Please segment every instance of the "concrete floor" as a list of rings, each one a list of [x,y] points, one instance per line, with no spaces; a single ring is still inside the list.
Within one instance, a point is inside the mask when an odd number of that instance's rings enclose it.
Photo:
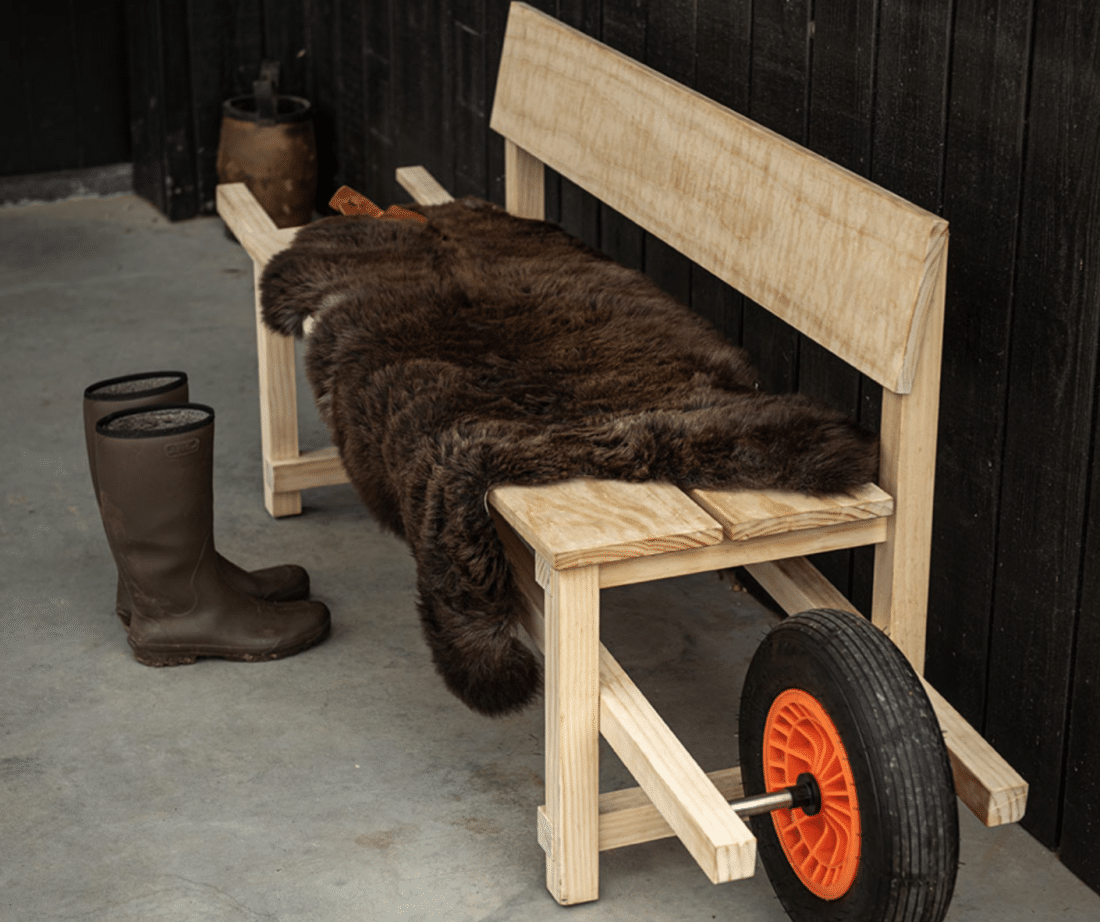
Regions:
[[[535,838],[535,809],[542,801],[541,712],[493,721],[474,715],[447,694],[434,675],[413,609],[413,564],[403,545],[378,530],[347,486],[307,492],[303,516],[274,522],[261,507],[251,263],[213,218],[170,224],[139,198],[122,197],[0,208],[0,294],[5,462],[0,472],[0,554],[0,920],[79,920],[310,920],[509,920],[785,920],[765,875],[712,887],[677,841],[651,843],[602,856],[600,902],[568,909],[556,906],[543,887],[543,856]],[[82,388],[102,378],[153,369],[183,369],[192,377],[192,399],[214,405],[218,413],[215,480],[218,549],[244,567],[296,560],[311,570],[315,594],[332,608],[335,629],[328,642],[295,658],[259,665],[206,660],[185,668],[151,669],[134,662],[113,609],[115,575],[88,478],[81,424]],[[735,705],[748,656],[773,617],[713,575],[608,592],[604,639],[708,770],[736,763]],[[962,861],[950,920],[1100,920],[1100,900],[1018,826],[985,831],[964,809]],[[303,386],[304,446],[327,441]],[[605,787],[630,785],[610,753],[603,768]]]

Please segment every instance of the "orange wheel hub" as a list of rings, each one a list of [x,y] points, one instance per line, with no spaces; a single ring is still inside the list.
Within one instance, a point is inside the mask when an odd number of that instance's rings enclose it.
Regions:
[[[774,811],[772,817],[781,845],[792,868],[803,884],[820,899],[835,901],[847,892],[856,877],[861,849],[860,815],[855,786],[846,750],[830,717],[815,697],[798,689],[787,689],[774,700],[768,714],[764,732],[764,775],[767,792],[774,792],[796,784],[800,775],[811,773],[820,789],[821,809],[812,816],[797,808]]]

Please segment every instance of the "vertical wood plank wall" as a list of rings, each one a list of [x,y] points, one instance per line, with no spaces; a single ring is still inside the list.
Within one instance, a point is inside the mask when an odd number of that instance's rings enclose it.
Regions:
[[[127,162],[131,158],[129,106],[127,95],[124,26],[125,0],[102,0],[93,4],[77,0],[43,0],[33,3],[4,4],[0,11],[0,83],[5,89],[4,125],[0,130],[0,177],[92,167]]]
[[[1100,774],[1100,434],[1096,426],[1100,315],[1100,8],[1090,0],[1043,4],[1030,0],[858,0],[829,4],[805,0],[530,0],[535,6],[945,217],[952,226],[932,573],[928,677],[1032,783],[1026,827],[1094,888],[1100,889]],[[344,182],[385,204],[405,198],[392,177],[396,165],[423,163],[453,192],[503,200],[503,145],[487,128],[508,0],[193,0],[188,4],[129,0],[136,169],[145,193],[175,218],[212,210],[212,161],[222,98],[247,91],[263,57],[281,60],[285,89],[315,103],[321,162],[319,201]],[[876,426],[881,397],[874,386],[569,183],[550,175],[546,202],[549,217],[626,264],[640,267],[756,355],[768,386],[820,395]],[[819,563],[856,604],[869,608],[870,556],[858,552],[832,555]]]

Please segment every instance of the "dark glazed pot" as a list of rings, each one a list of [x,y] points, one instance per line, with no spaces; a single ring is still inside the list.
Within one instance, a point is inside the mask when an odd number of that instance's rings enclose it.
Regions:
[[[265,99],[262,95],[234,97],[223,102],[223,115],[217,160],[217,173],[221,183],[244,182],[278,227],[300,226],[309,222],[312,216],[317,182],[317,158],[310,103],[300,97],[272,95]]]

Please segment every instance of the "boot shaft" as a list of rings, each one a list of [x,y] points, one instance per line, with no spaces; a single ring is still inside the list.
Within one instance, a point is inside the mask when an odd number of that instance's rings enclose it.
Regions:
[[[174,371],[155,371],[106,379],[91,385],[84,391],[83,410],[85,437],[94,494],[99,500],[98,479],[94,442],[96,422],[109,414],[136,407],[187,403],[190,398],[187,373]]]
[[[213,534],[213,497],[212,474],[214,411],[207,406],[195,404],[135,408],[111,414],[98,421],[95,427],[95,451],[101,512],[110,545],[121,574],[136,603],[155,595],[158,609],[168,612],[186,611],[205,587],[219,584]]]

